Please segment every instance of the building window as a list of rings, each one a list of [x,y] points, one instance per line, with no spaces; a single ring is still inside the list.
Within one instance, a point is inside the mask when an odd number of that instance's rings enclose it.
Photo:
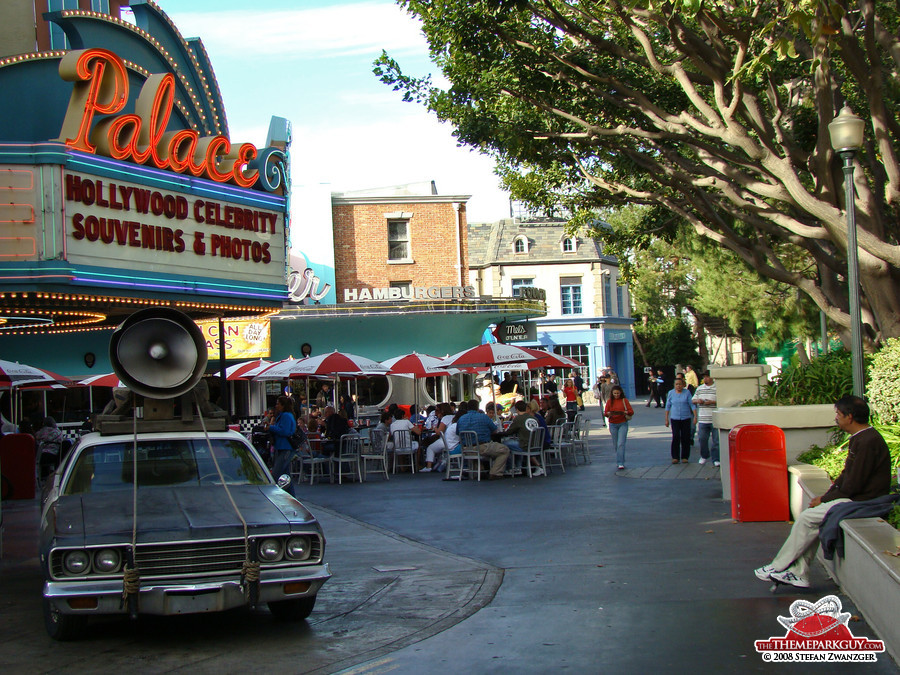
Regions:
[[[612,299],[612,282],[609,274],[604,274],[602,278],[603,282],[603,303],[604,301],[603,312],[605,316],[613,316]]]
[[[568,237],[563,239],[561,243],[562,251],[565,253],[572,253],[576,251],[576,241],[573,237]]]
[[[405,220],[390,220],[388,223],[388,261],[411,261],[409,230],[409,221]]]
[[[624,288],[617,284],[616,287],[617,313],[618,317],[625,317],[624,306]]]
[[[514,253],[526,253],[528,250],[528,241],[525,236],[519,235],[514,239],[513,246]]]
[[[517,298],[521,297],[521,289],[524,287],[534,287],[534,279],[532,278],[524,279],[526,278],[512,278],[512,297]]]
[[[585,367],[577,369],[584,381],[586,386],[590,386],[589,379],[590,370],[589,351],[588,345],[584,344],[577,344],[575,345],[558,345],[553,348],[554,353],[572,358],[581,363]],[[574,376],[575,372],[571,370],[567,376]]]
[[[580,277],[564,277],[560,279],[561,305],[561,312],[563,315],[582,314],[582,304],[581,281]]]

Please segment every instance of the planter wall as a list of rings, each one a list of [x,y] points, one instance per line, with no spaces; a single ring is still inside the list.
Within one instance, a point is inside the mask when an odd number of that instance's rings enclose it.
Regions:
[[[798,456],[814,445],[826,445],[830,439],[831,431],[835,425],[833,405],[823,405],[793,406],[776,406],[717,408],[713,414],[713,423],[719,434],[721,457],[721,476],[723,500],[731,501],[730,469],[728,437],[730,430],[741,424],[768,424],[777,426],[784,431],[788,466],[796,464]]]
[[[850,597],[860,610],[869,624],[878,634],[878,638],[884,641],[886,650],[897,662],[900,658],[900,559],[889,553],[900,551],[900,532],[880,518],[866,518],[842,521],[845,549],[843,558],[836,556],[833,561],[823,561],[828,572],[845,593]]]

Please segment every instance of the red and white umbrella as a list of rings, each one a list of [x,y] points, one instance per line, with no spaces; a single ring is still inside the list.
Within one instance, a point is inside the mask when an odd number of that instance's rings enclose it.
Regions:
[[[445,367],[478,367],[499,365],[534,361],[536,357],[533,352],[521,347],[499,343],[488,343],[464,350],[442,360],[441,364]]]
[[[387,370],[381,363],[361,356],[335,351],[329,354],[324,354],[304,359],[291,359],[274,365],[257,374],[256,379],[262,380],[283,379],[294,377],[325,375],[335,376],[378,375],[385,375]]]
[[[413,376],[416,380],[420,378],[446,376],[454,375],[463,371],[455,368],[447,368],[441,365],[442,359],[425,354],[419,354],[414,352],[382,361],[382,365],[388,369],[387,375]],[[414,403],[417,413],[419,412],[418,397],[418,382],[414,388]]]
[[[441,364],[445,367],[478,367],[520,363],[533,361],[537,358],[533,350],[527,350],[520,347],[498,343],[487,343],[457,353],[443,360]],[[489,372],[487,376],[491,381],[491,393],[493,402],[496,408],[495,389],[492,376]]]
[[[0,387],[4,388],[34,385],[67,384],[72,384],[70,379],[47,370],[24,364],[4,360],[0,360]]]
[[[274,365],[273,362],[262,359],[257,359],[228,366],[225,370],[226,380],[230,381],[243,380],[250,380],[270,366]]]
[[[448,368],[442,365],[442,359],[425,354],[413,353],[402,355],[380,362],[387,370],[387,374],[394,375],[411,375],[417,378],[454,375],[461,371],[455,368]]]
[[[122,387],[126,386],[120,381],[118,376],[114,373],[107,373],[105,374],[100,374],[83,379],[78,382],[78,385],[100,387]]]

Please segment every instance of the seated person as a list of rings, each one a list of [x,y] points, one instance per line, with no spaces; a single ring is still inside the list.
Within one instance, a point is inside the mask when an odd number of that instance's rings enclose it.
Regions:
[[[505,432],[497,432],[494,437],[501,440],[512,451],[527,450],[531,431],[542,427],[540,423],[524,401],[519,401],[514,404],[516,415]],[[536,457],[531,457],[531,463],[538,468],[532,470],[532,476],[541,476],[545,474],[540,467],[540,463]],[[513,468],[521,470],[521,464]]]
[[[331,456],[338,450],[341,436],[350,433],[350,428],[346,419],[342,416],[337,414],[333,406],[326,406],[324,410],[324,417],[321,426],[323,440],[321,446],[323,455],[327,456]]]
[[[433,405],[429,405],[426,410],[426,416],[424,424],[425,429],[433,431],[440,421],[440,417],[437,413],[437,408]]]
[[[504,444],[491,440],[491,435],[497,431],[497,427],[483,411],[479,410],[479,401],[474,399],[467,403],[468,411],[460,417],[457,423],[457,432],[462,436],[463,431],[472,431],[476,433],[479,451],[482,456],[492,459],[492,464],[489,478],[493,480],[503,477],[506,463],[510,450]]]
[[[415,426],[410,420],[405,418],[405,415],[402,409],[398,407],[394,410],[393,417],[393,422],[391,423],[389,431],[391,440],[393,440],[394,432],[399,431],[409,431],[411,435],[419,436],[421,434],[419,427]],[[413,450],[418,450],[418,442],[411,440]]]
[[[409,409],[410,413],[409,420],[414,425],[424,424],[426,418],[421,415],[417,410],[416,405],[411,405]]]
[[[498,411],[502,411],[502,406],[493,402],[488,402],[485,407],[485,412],[487,416],[499,430],[502,426],[501,416]]]
[[[451,404],[447,403],[439,403],[436,407],[436,418],[439,420],[434,428],[435,433],[421,443],[426,450],[426,466],[419,471],[423,472],[428,472],[432,471],[434,463],[436,457],[446,449],[441,434],[446,432],[453,420],[453,410]]]
[[[542,405],[536,400],[532,399],[528,403],[529,410],[535,417],[545,433],[544,438],[544,447],[548,449],[551,445],[551,435],[550,430],[544,416]]]
[[[392,413],[385,411],[381,413],[379,423],[375,426],[375,430],[383,431],[385,434],[390,435],[390,426],[393,419]]]
[[[819,542],[819,527],[830,509],[837,504],[849,501],[866,501],[886,494],[890,491],[891,473],[891,459],[887,445],[879,432],[869,425],[869,407],[863,398],[846,395],[835,404],[835,422],[844,431],[851,434],[847,456],[843,470],[824,495],[812,499],[808,507],[797,518],[786,541],[771,563],[755,570],[755,575],[762,580],[772,580],[804,589],[810,586],[808,575],[809,564],[816,552]]]

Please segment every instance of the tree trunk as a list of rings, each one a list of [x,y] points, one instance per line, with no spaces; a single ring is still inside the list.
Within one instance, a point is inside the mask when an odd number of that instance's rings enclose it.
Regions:
[[[636,332],[632,330],[633,340],[638,349],[645,367],[650,367],[651,365],[648,360],[646,356],[645,352],[639,338]]]

